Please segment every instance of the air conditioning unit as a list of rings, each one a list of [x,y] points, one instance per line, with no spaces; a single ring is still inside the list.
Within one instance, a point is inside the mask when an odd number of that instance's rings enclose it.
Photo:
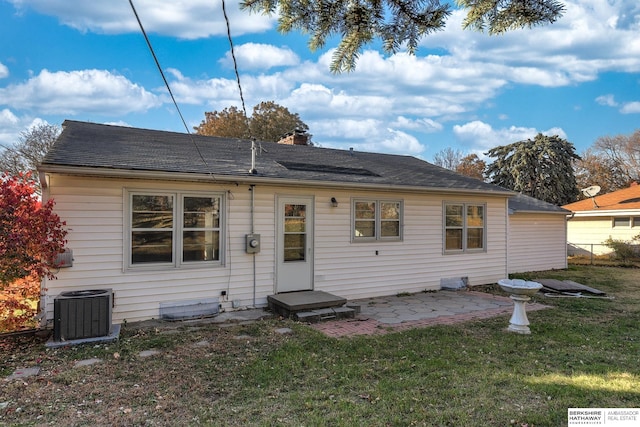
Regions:
[[[54,341],[62,341],[107,336],[111,333],[113,296],[112,289],[103,289],[99,290],[85,290],[60,293],[54,300]]]

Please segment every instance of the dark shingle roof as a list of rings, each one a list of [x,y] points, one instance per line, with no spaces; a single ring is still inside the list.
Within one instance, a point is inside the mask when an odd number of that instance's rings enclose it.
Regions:
[[[349,185],[374,185],[386,188],[407,187],[449,191],[461,191],[495,193],[507,196],[513,193],[506,189],[455,173],[410,156],[404,156],[331,149],[317,147],[284,145],[268,142],[259,143],[262,148],[256,158],[256,174],[251,175],[251,142],[244,140],[204,136],[73,121],[64,121],[62,134],[43,160],[42,170],[100,169],[103,173],[111,171],[119,176],[124,171],[146,171],[202,175],[213,174],[217,179],[228,178],[275,179],[312,183],[331,183]]]
[[[523,194],[517,194],[509,199],[509,209],[515,212],[543,212],[550,213],[569,214],[570,211],[549,203]]]

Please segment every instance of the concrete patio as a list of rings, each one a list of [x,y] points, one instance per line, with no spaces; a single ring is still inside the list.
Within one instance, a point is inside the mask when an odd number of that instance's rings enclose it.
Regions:
[[[353,319],[347,319],[317,323],[310,326],[328,336],[337,337],[364,335],[376,335],[405,330],[412,328],[443,324],[452,324],[466,321],[489,318],[501,315],[505,315],[505,328],[513,309],[513,303],[509,297],[489,294],[483,292],[469,291],[440,291],[419,293],[403,296],[391,296],[348,301],[350,306],[360,305],[360,314]],[[527,304],[527,312],[548,308],[548,306],[536,303]]]

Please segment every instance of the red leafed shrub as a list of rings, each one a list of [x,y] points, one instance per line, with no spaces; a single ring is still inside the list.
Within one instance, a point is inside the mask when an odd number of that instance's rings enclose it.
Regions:
[[[57,255],[63,251],[66,235],[65,224],[53,211],[54,204],[52,199],[42,205],[37,194],[37,189],[29,174],[14,176],[3,174],[0,183],[0,321],[13,325],[15,330],[22,326],[26,317],[32,318],[34,313],[33,305],[38,302],[40,277],[55,278],[53,271]],[[13,319],[4,319],[9,316]]]
[[[0,332],[14,331],[26,328],[32,328],[37,326],[36,318],[38,310],[38,302],[40,291],[40,286],[41,278],[37,276],[28,276],[28,277],[17,279],[10,284],[4,287],[0,295]]]

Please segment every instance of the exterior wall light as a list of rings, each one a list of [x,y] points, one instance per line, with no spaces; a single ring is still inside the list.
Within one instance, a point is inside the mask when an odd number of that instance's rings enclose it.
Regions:
[[[332,197],[330,201],[332,207],[338,207],[338,202],[336,198],[334,197]]]

